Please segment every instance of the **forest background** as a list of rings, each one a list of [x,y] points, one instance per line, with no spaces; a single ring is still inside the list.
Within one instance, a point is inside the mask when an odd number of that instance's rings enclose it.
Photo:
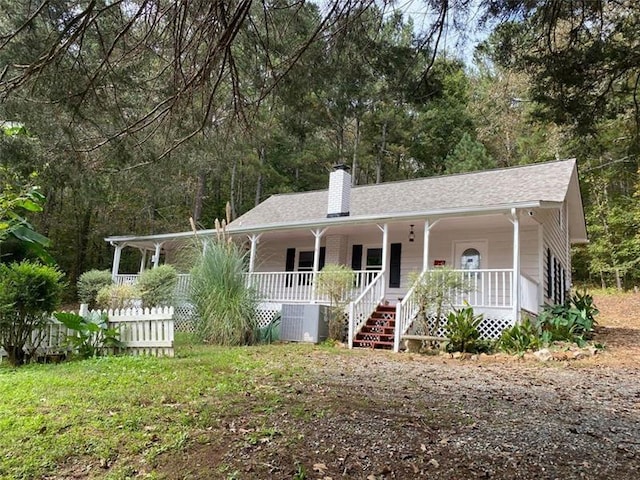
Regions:
[[[331,165],[347,162],[358,185],[577,157],[590,243],[574,251],[574,280],[606,286],[632,287],[640,281],[640,184],[638,179],[640,52],[640,4],[632,0],[430,0],[421,2],[345,1],[340,2],[159,0],[63,1],[0,0],[0,187],[5,193],[38,184],[46,198],[44,211],[30,217],[37,230],[51,239],[51,253],[71,282],[89,268],[109,268],[112,252],[104,236],[122,234],[149,234],[189,230],[189,216],[205,229],[224,216],[227,201],[236,217],[272,194],[326,188]],[[25,256],[22,243],[9,239],[0,244],[0,262]],[[123,258],[123,270],[136,269],[138,258]],[[469,39],[475,36],[484,38],[471,56]]]

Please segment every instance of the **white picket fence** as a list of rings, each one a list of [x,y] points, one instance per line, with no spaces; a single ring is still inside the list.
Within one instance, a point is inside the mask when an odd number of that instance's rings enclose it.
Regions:
[[[109,327],[119,329],[120,335],[119,339],[125,344],[126,352],[133,355],[174,356],[173,344],[174,340],[174,307],[163,307],[165,308],[126,309],[120,310],[96,311],[97,314],[107,313]]]
[[[85,316],[107,314],[109,327],[117,329],[120,333],[119,339],[125,346],[122,353],[133,355],[168,356],[174,357],[174,307],[96,311],[89,311],[82,305],[79,314]],[[74,331],[68,329],[56,319],[52,317],[44,328],[32,332],[31,340],[24,348],[30,356],[46,356],[67,353],[71,350],[68,346],[67,337],[75,335]],[[0,360],[6,353],[0,347]]]

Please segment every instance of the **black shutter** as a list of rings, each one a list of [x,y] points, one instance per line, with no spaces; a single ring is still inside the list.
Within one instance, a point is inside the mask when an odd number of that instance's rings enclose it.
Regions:
[[[352,245],[352,261],[351,266],[352,270],[357,271],[362,270],[362,261],[363,245]]]
[[[554,298],[556,304],[561,304],[561,286],[560,279],[561,265],[559,261],[554,257],[554,265],[555,269],[554,274],[554,289],[555,293]]]
[[[287,248],[286,253],[285,272],[293,272],[295,268],[295,258],[296,252],[295,248]],[[292,277],[287,275],[286,286],[289,287],[292,285]]]
[[[551,252],[549,248],[547,248],[546,253],[546,279],[547,283],[546,288],[546,297],[550,299],[554,298],[553,297],[552,290],[553,285],[552,268],[552,261]]]
[[[320,247],[319,258],[319,270],[322,270],[325,265],[326,251],[326,247]]]
[[[401,270],[401,243],[392,243],[390,246],[390,263],[389,284],[389,288],[400,288]]]

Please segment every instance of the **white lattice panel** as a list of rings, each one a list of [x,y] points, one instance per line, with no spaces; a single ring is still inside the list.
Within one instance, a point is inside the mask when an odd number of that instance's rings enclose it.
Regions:
[[[193,333],[195,332],[195,322],[197,318],[195,307],[192,305],[185,302],[174,307],[174,323],[176,332]]]
[[[280,314],[282,310],[282,304],[276,303],[261,303],[256,312],[257,322],[259,328],[263,328],[269,325],[276,315]]]
[[[481,338],[486,339],[497,339],[501,334],[503,330],[515,324],[506,312],[500,314],[496,312],[484,313],[484,317],[478,328]],[[425,332],[423,326],[418,322],[414,321],[408,333],[412,335],[429,335],[433,336],[446,337],[446,333],[444,328],[446,324],[446,317],[442,316],[437,333],[435,331],[436,317],[435,313],[428,316],[428,322],[429,332]]]

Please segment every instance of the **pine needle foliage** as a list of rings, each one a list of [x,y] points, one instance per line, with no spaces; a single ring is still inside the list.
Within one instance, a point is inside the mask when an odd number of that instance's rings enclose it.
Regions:
[[[201,245],[200,252],[191,271],[190,298],[197,311],[196,333],[203,342],[228,346],[255,344],[257,327],[256,312],[258,298],[255,290],[247,286],[245,274],[247,270],[246,253],[234,243],[223,241],[205,240]]]

